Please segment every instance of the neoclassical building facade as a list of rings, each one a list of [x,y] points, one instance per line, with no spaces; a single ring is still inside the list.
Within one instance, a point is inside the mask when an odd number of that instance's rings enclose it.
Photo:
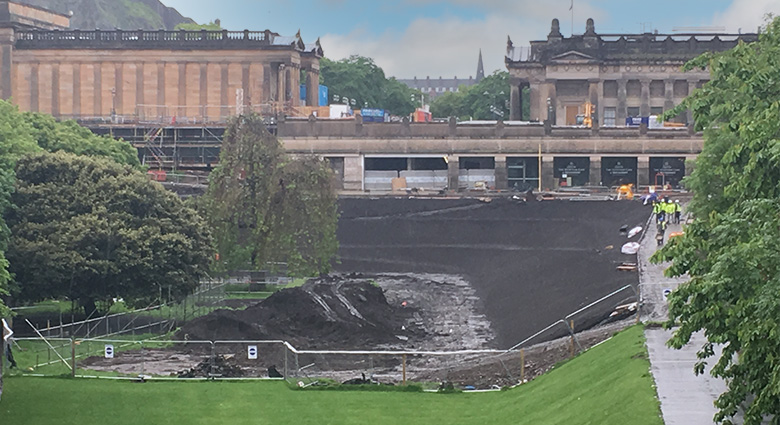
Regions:
[[[659,114],[677,104],[696,88],[701,86],[710,78],[708,69],[682,72],[681,67],[688,61],[703,53],[728,50],[741,41],[748,42],[757,40],[757,34],[597,34],[593,20],[588,18],[584,34],[565,37],[561,34],[558,20],[554,19],[546,40],[532,41],[529,46],[515,46],[508,38],[505,62],[510,74],[511,88],[511,120],[550,120],[553,125],[576,125],[577,115],[583,114],[583,104],[590,103],[594,108],[594,124],[602,126],[624,126],[628,117],[639,118]],[[530,116],[522,116],[522,87],[530,88]],[[690,116],[680,116],[676,121],[683,123],[691,122]]]
[[[90,119],[101,118],[190,122],[216,122],[236,113],[237,109],[287,110],[300,105],[300,83],[307,84],[308,104],[316,104],[319,78],[319,61],[323,54],[319,40],[311,44],[304,43],[299,33],[291,37],[285,37],[271,31],[225,31],[68,30],[69,17],[42,9],[10,2],[0,2],[0,97],[13,100],[22,110],[44,112],[63,118]]]

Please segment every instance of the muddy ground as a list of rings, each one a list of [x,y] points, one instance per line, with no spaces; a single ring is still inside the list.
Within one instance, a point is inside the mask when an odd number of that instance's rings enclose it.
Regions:
[[[456,275],[468,283],[478,297],[477,311],[485,315],[491,324],[496,348],[507,348],[593,301],[625,285],[638,285],[637,272],[620,272],[615,269],[621,262],[636,262],[636,256],[620,254],[620,247],[628,240],[619,231],[622,226],[645,225],[651,210],[637,201],[548,201],[527,203],[506,199],[497,199],[489,203],[469,199],[449,200],[419,199],[342,199],[338,236],[340,243],[338,271],[365,273],[426,273]],[[600,321],[616,305],[634,296],[628,293],[623,299],[616,299],[575,318],[575,328],[584,329]]]
[[[508,348],[593,301],[627,284],[638,285],[638,273],[615,270],[622,262],[636,262],[636,257],[619,253],[627,238],[619,229],[645,224],[651,211],[637,202],[594,201],[590,202],[559,201],[525,202],[500,198],[488,203],[470,199],[342,199],[338,235],[340,243],[338,273],[309,282],[303,287],[277,293],[264,302],[241,311],[223,310],[186,324],[176,336],[190,340],[239,340],[284,339],[300,349],[369,349],[442,351]],[[532,379],[571,355],[571,339],[553,340],[568,333],[561,325],[526,344],[523,369],[519,353],[439,357],[433,356],[410,356],[407,360],[407,377],[412,380],[450,381],[479,388],[517,384],[524,369],[524,379]],[[216,351],[253,376],[265,376],[267,366],[287,363],[290,370],[306,366],[303,373],[346,380],[365,372],[383,382],[399,382],[402,377],[401,359],[395,356],[284,355],[284,349],[260,347],[264,355],[257,361],[248,360],[243,346],[223,344]],[[117,353],[136,370],[142,365],[148,373],[168,374],[194,367],[205,355],[202,349],[176,347],[147,351],[146,358],[130,353]],[[578,331],[603,322],[615,306],[634,299],[629,290],[573,318]],[[629,322],[625,321],[578,334],[579,345],[584,349],[605,339]],[[89,359],[92,368],[110,370],[119,362]],[[165,353],[177,352],[176,362],[165,361]]]

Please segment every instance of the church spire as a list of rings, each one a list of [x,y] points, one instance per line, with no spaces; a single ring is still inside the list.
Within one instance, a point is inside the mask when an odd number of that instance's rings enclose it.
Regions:
[[[479,56],[476,75],[476,82],[479,83],[485,76],[483,64],[482,53],[480,48],[479,52]]]

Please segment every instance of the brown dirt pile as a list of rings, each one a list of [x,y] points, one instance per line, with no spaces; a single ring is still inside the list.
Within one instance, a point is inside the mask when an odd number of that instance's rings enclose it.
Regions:
[[[423,337],[425,332],[418,328],[410,328],[407,324],[413,309],[390,306],[382,290],[367,279],[343,281],[325,277],[310,282],[299,288],[285,289],[274,294],[264,301],[239,311],[229,310],[219,310],[191,321],[184,325],[176,335],[176,339],[201,340],[284,340],[301,349],[323,349],[330,348],[353,349],[397,342],[400,336],[407,338]]]

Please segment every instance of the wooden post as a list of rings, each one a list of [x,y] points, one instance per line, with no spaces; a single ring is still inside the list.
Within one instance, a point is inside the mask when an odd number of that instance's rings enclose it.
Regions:
[[[402,356],[402,382],[405,387],[406,384],[406,372],[407,356],[405,352]]]
[[[74,379],[76,375],[76,347],[75,340],[72,336],[71,338],[71,375]]]
[[[521,379],[520,382],[523,383],[525,382],[525,356],[524,349],[521,349],[520,352],[521,370],[520,375]]]
[[[571,337],[571,357],[575,357],[575,345],[574,326],[574,321],[572,320],[570,321]]]

